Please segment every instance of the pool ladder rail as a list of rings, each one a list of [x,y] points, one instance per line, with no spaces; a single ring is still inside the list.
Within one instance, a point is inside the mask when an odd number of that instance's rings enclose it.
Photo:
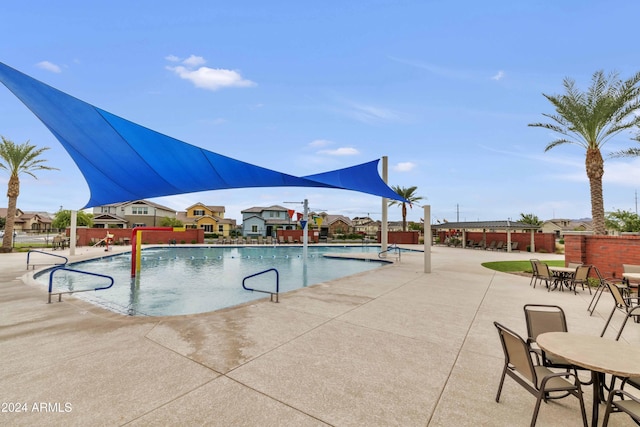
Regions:
[[[62,294],[70,294],[82,292],[95,291],[101,290],[108,289],[112,287],[114,283],[114,279],[110,276],[79,270],[69,268],[62,266],[53,268],[49,275],[48,299],[48,303],[51,304],[52,295],[58,295],[58,302],[62,302]],[[65,271],[82,274],[105,278],[110,280],[110,284],[107,286],[97,287],[93,289],[72,290],[68,291],[52,292],[53,282],[53,278],[54,274],[59,271]]]
[[[27,264],[27,269],[28,271],[30,265],[31,265],[33,270],[35,270],[36,266],[43,265],[50,265],[52,264],[56,266],[65,266],[68,262],[68,258],[64,256],[37,250],[29,250],[27,254],[27,258],[26,262]],[[64,263],[60,264],[59,263],[43,264],[30,264],[30,259],[30,257],[32,253],[37,253],[64,259]]]
[[[401,249],[398,245],[394,243],[394,244],[390,245],[387,250],[379,252],[378,255],[379,258],[385,258],[387,253],[394,253],[396,257],[396,261],[400,262],[401,260]]]
[[[272,268],[250,275],[244,278],[242,282],[242,287],[246,290],[256,292],[266,293],[270,294],[270,301],[278,303],[279,301],[279,273],[276,268]],[[275,292],[268,291],[250,288],[249,288],[244,284],[248,279],[268,273],[269,272],[275,272],[276,278],[276,288]],[[275,295],[275,301],[273,300]]]

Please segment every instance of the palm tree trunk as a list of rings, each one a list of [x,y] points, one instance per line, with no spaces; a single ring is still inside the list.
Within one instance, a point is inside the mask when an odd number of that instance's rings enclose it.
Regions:
[[[5,225],[5,232],[2,243],[1,251],[4,253],[11,252],[12,250],[13,237],[15,220],[17,208],[17,200],[19,193],[19,178],[13,174],[9,179],[7,195],[8,199],[7,214]]]
[[[596,148],[588,148],[585,163],[588,180],[589,178],[592,212],[592,221],[595,234],[600,235],[606,234],[602,179],[604,172],[604,162],[600,150]]]
[[[406,203],[402,203],[402,221],[403,231],[407,231],[406,220],[407,212]]]

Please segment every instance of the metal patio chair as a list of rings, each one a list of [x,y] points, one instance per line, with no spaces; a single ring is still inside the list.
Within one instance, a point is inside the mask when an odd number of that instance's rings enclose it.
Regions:
[[[640,425],[640,399],[633,395],[621,389],[616,389],[611,391],[607,400],[607,404],[605,414],[603,420],[603,427],[608,427],[609,418],[612,412],[624,412],[633,419],[636,424]],[[615,399],[616,395],[620,397],[620,399]]]
[[[608,289],[614,299],[614,305],[600,336],[604,336],[606,330],[616,310],[624,311],[625,315],[625,318],[616,337],[616,341],[619,339],[627,322],[630,317],[634,317],[637,321],[640,316],[640,307],[638,304],[639,297],[624,297],[624,288],[616,284],[605,282]]]
[[[579,379],[574,373],[568,372],[555,373],[545,366],[534,364],[530,354],[531,349],[519,335],[495,321],[494,323],[498,331],[505,357],[504,365],[495,401],[499,402],[504,380],[507,375],[536,397],[536,403],[530,425],[535,426],[541,402],[550,399],[550,393],[563,392],[558,398],[565,397],[570,394],[579,399],[583,424],[587,427],[587,421],[582,391]],[[569,378],[573,378],[573,382],[569,382]]]

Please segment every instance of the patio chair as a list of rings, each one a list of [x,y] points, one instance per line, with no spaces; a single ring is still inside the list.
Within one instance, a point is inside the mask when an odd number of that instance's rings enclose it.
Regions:
[[[535,426],[541,402],[550,399],[550,393],[563,392],[558,398],[565,397],[570,394],[579,399],[583,424],[587,427],[587,421],[581,385],[576,375],[570,372],[561,372],[555,373],[545,366],[539,365],[534,365],[530,353],[530,348],[520,336],[497,322],[494,322],[499,334],[505,358],[504,365],[495,401],[498,403],[506,375],[507,375],[536,397],[536,403],[530,426]],[[568,381],[572,378],[573,382]]]
[[[534,289],[538,279],[538,266],[537,264],[541,262],[537,259],[530,259],[530,261],[532,269],[532,276],[530,282],[530,287],[533,283],[533,288],[534,286]]]
[[[496,250],[504,250],[504,243],[503,241],[499,241],[496,245]]]
[[[624,412],[633,419],[635,423],[640,425],[640,399],[637,397],[621,389],[616,389],[611,391],[607,400],[607,404],[605,414],[603,420],[603,427],[608,427],[609,418],[612,412]],[[615,399],[616,395],[620,397],[620,399]]]
[[[540,262],[537,264],[538,268],[537,271],[539,280],[544,281],[546,286],[549,292],[553,287],[557,287],[558,283],[558,277],[554,276],[546,263]]]
[[[592,315],[601,297],[603,292],[606,288],[606,280],[601,273],[597,267],[593,266],[592,269],[595,273],[597,277],[599,283],[588,306],[587,311]]]
[[[521,251],[518,249],[519,243],[520,242],[512,242],[511,245],[511,251],[519,251],[517,252]]]
[[[548,332],[568,332],[565,314],[562,308],[556,305],[532,304],[527,304],[523,306],[527,330],[527,342],[541,364],[548,367],[568,369],[574,368],[571,363],[561,358],[550,355],[546,355],[544,351],[538,347],[536,342],[538,335]]]
[[[581,284],[583,291],[586,284],[590,294],[592,294],[590,285],[589,284],[589,277],[591,269],[591,265],[578,265],[574,274],[569,281],[569,288],[574,290],[574,294],[577,294],[576,287]]]
[[[623,288],[622,288],[616,284],[605,282],[608,289],[614,299],[614,305],[600,336],[604,336],[606,330],[616,310],[622,310],[625,314],[625,318],[616,337],[616,341],[619,339],[627,322],[630,317],[635,317],[636,321],[637,321],[640,315],[640,306],[638,306],[638,297],[625,297],[623,294]]]
[[[623,273],[640,273],[640,265],[627,264],[623,264]],[[636,281],[631,281],[627,278],[623,278],[623,283],[629,288],[629,292],[630,292],[635,289],[636,291],[637,296],[638,294],[638,289],[639,283]]]
[[[495,250],[496,248],[496,241],[494,240],[492,240],[488,246],[485,248],[488,250]]]

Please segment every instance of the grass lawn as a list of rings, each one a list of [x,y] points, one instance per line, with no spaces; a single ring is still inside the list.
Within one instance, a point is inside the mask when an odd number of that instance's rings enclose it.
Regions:
[[[524,260],[520,261],[508,261],[490,262],[482,263],[481,265],[487,268],[498,271],[503,272],[519,272],[532,273],[531,264],[529,260]],[[565,264],[564,260],[540,260],[550,266],[564,266]]]

